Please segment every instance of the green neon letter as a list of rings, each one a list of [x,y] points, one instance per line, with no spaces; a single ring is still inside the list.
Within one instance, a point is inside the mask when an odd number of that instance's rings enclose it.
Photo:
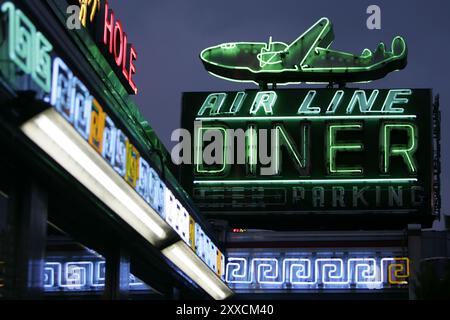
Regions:
[[[256,174],[258,158],[258,146],[258,137],[256,127],[255,125],[249,125],[246,132],[246,162],[247,174],[250,175],[254,175]]]
[[[412,94],[412,90],[410,89],[395,89],[389,91],[382,109],[382,112],[387,113],[403,113],[405,109],[401,108],[396,108],[392,107],[396,104],[399,104],[404,105],[409,103],[409,97],[406,97],[402,98],[398,96],[403,95],[411,96]]]
[[[292,158],[297,169],[301,175],[308,175],[308,151],[309,129],[307,125],[303,124],[301,128],[302,135],[301,150],[301,155],[299,152],[290,136],[287,133],[284,127],[280,125],[275,126],[276,133],[275,131],[276,136],[274,149],[277,174],[281,173],[282,162],[281,155],[281,146],[285,146],[289,154]]]
[[[223,173],[227,167],[226,162],[227,131],[222,127],[203,127],[200,125],[194,124],[195,135],[194,138],[196,142],[194,148],[195,174],[216,174]],[[207,165],[222,165],[219,167],[209,168],[205,168],[204,162]],[[211,143],[204,148],[204,141],[210,141]]]
[[[371,112],[373,106],[379,93],[379,90],[373,90],[369,99],[367,99],[366,92],[363,90],[356,90],[354,93],[352,98],[348,106],[347,110],[347,114],[348,114],[352,113],[356,105],[358,104],[360,109],[360,112],[363,113]]]
[[[317,114],[321,112],[321,108],[319,107],[311,107],[311,104],[315,97],[317,92],[314,90],[310,90],[307,94],[302,103],[297,113],[300,114]]]
[[[328,107],[326,112],[334,114],[336,111],[341,102],[344,95],[344,91],[342,90],[337,90],[333,98]]]
[[[337,152],[357,152],[363,150],[363,144],[356,142],[338,143],[336,140],[337,131],[341,131],[362,130],[362,124],[336,124],[334,125],[329,125],[327,135],[327,162],[328,172],[332,174],[359,174],[363,173],[362,167],[357,166],[351,167],[337,168],[336,161],[336,156]]]
[[[410,173],[417,173],[417,166],[414,158],[414,154],[417,148],[417,137],[418,131],[415,125],[411,124],[404,124],[400,123],[394,124],[393,123],[389,124],[384,123],[382,127],[381,134],[382,135],[380,140],[381,146],[381,150],[383,155],[382,168],[381,168],[383,173],[389,173],[390,169],[390,158],[394,156],[401,156],[406,164]],[[402,130],[407,132],[408,138],[408,143],[405,145],[391,145],[391,133],[395,130]]]
[[[244,101],[247,95],[245,92],[238,92],[228,113],[233,114],[234,114],[238,113],[241,108]]]
[[[202,116],[205,112],[205,111],[209,109],[210,110],[209,115],[216,115],[220,113],[220,110],[228,94],[224,93],[213,93],[208,96],[204,102],[198,113],[198,116]]]
[[[260,91],[262,92],[258,92],[256,96],[250,111],[250,114],[255,115],[257,114],[261,107],[263,108],[266,115],[272,115],[273,113],[273,106],[275,105],[277,98],[277,93],[273,91]]]

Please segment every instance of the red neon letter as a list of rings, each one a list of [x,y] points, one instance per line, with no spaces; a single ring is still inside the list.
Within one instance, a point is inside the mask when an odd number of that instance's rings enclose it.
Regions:
[[[137,73],[136,72],[136,68],[134,64],[134,62],[137,58],[137,54],[135,50],[133,45],[131,45],[130,54],[129,73],[129,83],[135,95],[136,93],[137,95],[138,90],[132,78],[133,74]]]
[[[123,36],[123,54],[122,69],[122,73],[124,77],[125,77],[128,82],[129,79],[129,74],[126,68],[127,68],[127,56],[128,50],[127,35],[124,31]]]
[[[117,20],[115,24],[114,31],[114,54],[116,65],[120,67],[121,64],[123,59],[123,31],[122,24],[120,20]],[[119,32],[120,43],[117,43],[117,37]],[[119,53],[118,55],[117,51],[119,45]]]
[[[114,25],[114,12],[113,10],[109,10],[109,6],[107,1],[105,1],[105,8],[104,29],[104,35],[103,40],[105,45],[108,46],[108,31],[109,33],[109,51],[112,55],[113,51],[113,43],[114,29],[113,31]],[[110,13],[110,19],[108,22],[108,17]]]

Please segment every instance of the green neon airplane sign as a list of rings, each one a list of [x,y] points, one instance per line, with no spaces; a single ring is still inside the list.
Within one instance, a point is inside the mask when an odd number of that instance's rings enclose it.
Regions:
[[[365,48],[360,55],[337,51],[329,48],[334,40],[332,24],[328,18],[321,18],[316,23],[290,44],[274,41],[270,38],[268,43],[252,42],[242,42],[226,43],[207,48],[201,52],[200,57],[206,70],[213,75],[230,81],[251,82],[264,86],[270,83],[275,84],[306,83],[332,83],[343,84],[353,82],[367,82],[382,78],[391,72],[405,68],[407,63],[407,48],[405,40],[398,36],[393,39],[389,52],[384,43],[380,43],[374,52]]]

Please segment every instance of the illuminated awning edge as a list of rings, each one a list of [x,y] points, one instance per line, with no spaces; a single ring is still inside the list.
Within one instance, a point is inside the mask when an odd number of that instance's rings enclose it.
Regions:
[[[183,241],[180,241],[162,250],[163,255],[195,282],[212,297],[216,300],[223,300],[229,298],[234,294],[232,290],[210,269],[207,266]]]

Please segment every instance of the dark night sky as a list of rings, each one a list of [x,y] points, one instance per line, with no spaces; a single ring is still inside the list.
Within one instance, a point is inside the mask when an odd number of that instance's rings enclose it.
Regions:
[[[204,0],[109,0],[111,6],[124,24],[124,28],[137,49],[139,55],[137,64],[138,72],[135,79],[141,91],[135,99],[144,115],[167,147],[171,147],[170,136],[173,129],[180,127],[181,105],[181,92],[186,91],[208,91],[239,90],[252,87],[252,84],[239,84],[218,79],[205,72],[198,56],[202,49],[224,42],[243,41],[267,41],[270,35],[275,40],[289,42],[293,40],[322,16],[329,17],[334,26],[335,39],[333,49],[361,53],[365,47],[374,50],[380,41],[384,41],[389,49],[393,37],[400,35],[406,38],[409,51],[408,65],[406,69],[389,75],[384,79],[360,87],[394,88],[398,87],[431,88],[441,95],[442,123],[443,169],[442,181],[443,211],[446,212],[450,205],[450,198],[445,195],[450,186],[450,173],[447,164],[450,155],[448,151],[450,126],[445,125],[450,117],[450,89],[448,77],[450,72],[450,1],[446,0],[388,0],[367,1],[363,0],[327,0],[311,1],[289,0],[272,1],[262,0],[228,0],[224,1]],[[380,5],[382,17],[382,30],[368,30],[366,26],[366,8],[372,4]]]

